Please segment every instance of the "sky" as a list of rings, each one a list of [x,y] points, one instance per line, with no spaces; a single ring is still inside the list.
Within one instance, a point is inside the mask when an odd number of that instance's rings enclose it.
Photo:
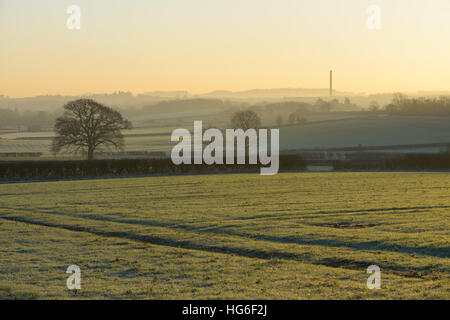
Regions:
[[[328,73],[331,68],[334,72],[334,86],[336,90],[369,93],[403,91],[402,92],[450,90],[450,1],[446,0],[166,0],[0,0],[0,94],[17,97],[53,94],[71,95],[120,91],[142,92],[166,90],[186,90],[193,93],[203,93],[215,90],[227,90],[238,91],[259,88],[328,88]],[[376,4],[381,8],[381,30],[367,29],[367,6]],[[78,5],[81,10],[81,29],[69,30],[65,24],[70,15],[66,11],[70,5]]]

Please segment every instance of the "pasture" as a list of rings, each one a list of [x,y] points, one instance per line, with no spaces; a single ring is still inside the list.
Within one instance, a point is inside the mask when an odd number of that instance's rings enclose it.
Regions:
[[[0,298],[53,299],[81,298],[86,299],[407,299],[450,299],[450,173],[400,173],[284,173],[273,176],[250,174],[179,176],[0,184]],[[81,290],[74,292],[66,289],[67,267],[74,264],[81,267]],[[368,290],[366,268],[373,263],[381,268],[381,290]]]

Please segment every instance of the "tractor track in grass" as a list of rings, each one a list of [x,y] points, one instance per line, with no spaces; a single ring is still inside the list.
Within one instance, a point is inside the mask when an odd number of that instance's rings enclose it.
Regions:
[[[315,216],[319,215],[336,216],[344,213],[353,214],[361,214],[382,213],[391,211],[396,214],[423,211],[433,209],[449,209],[450,206],[446,205],[439,205],[437,206],[421,206],[403,207],[381,208],[375,208],[351,210],[327,210],[302,212],[302,217]],[[265,214],[257,215],[249,217],[236,217],[228,218],[228,220],[248,220],[272,218],[277,218],[281,217],[289,219],[291,217],[298,217],[299,213],[297,212],[292,213],[270,214]],[[271,209],[266,211],[274,212],[278,211],[282,212],[286,212],[286,209],[282,209],[278,210]],[[292,211],[298,211],[297,209],[292,209]]]
[[[201,244],[186,240],[178,240],[155,236],[140,235],[130,232],[105,231],[97,230],[87,227],[38,221],[20,217],[0,216],[1,219],[52,228],[64,229],[69,231],[89,233],[98,236],[132,240],[148,244],[164,246],[190,250],[197,250],[214,253],[228,254],[251,258],[255,258],[267,260],[275,259],[288,260],[292,260],[309,264],[326,266],[334,268],[341,268],[360,271],[372,264],[377,264],[373,261],[364,261],[347,259],[331,258],[327,258],[315,260],[308,258],[309,254],[300,254],[285,252],[278,250],[250,249],[248,248]],[[387,270],[398,276],[414,278],[422,278],[432,273],[427,267],[406,267],[394,264],[383,265],[383,270]],[[448,273],[447,269],[442,271]]]
[[[292,236],[277,236],[260,234],[256,235],[250,233],[234,231],[229,229],[224,226],[220,227],[210,226],[205,229],[201,229],[180,223],[176,224],[172,223],[152,221],[145,221],[133,219],[115,218],[91,214],[84,214],[80,215],[55,211],[40,211],[44,214],[64,216],[79,219],[117,223],[129,225],[139,225],[143,226],[164,228],[172,230],[180,230],[184,232],[191,232],[199,234],[231,236],[274,243],[300,245],[307,245],[325,247],[334,247],[338,248],[345,247],[357,250],[363,250],[367,251],[376,250],[380,250],[390,252],[398,252],[406,254],[415,254],[432,257],[441,258],[450,258],[450,247],[437,247],[429,246],[415,247],[409,246],[389,245],[381,241],[352,242],[352,243],[335,239],[322,239],[306,238],[298,235]],[[21,210],[29,212],[35,211],[23,208]],[[448,207],[446,206],[436,206],[435,208]],[[400,208],[404,213],[407,208]],[[379,209],[382,211],[387,211],[387,209]],[[419,207],[412,207],[416,209]]]

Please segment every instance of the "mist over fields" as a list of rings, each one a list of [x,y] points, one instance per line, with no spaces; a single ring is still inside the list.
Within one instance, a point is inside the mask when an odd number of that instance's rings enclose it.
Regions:
[[[311,102],[315,101],[319,97],[329,97],[329,88],[308,89],[306,88],[279,88],[277,89],[256,89],[244,91],[238,91],[218,90],[201,94],[193,94],[187,91],[152,91],[144,93],[134,94],[130,92],[119,91],[109,94],[103,94],[87,93],[73,96],[55,95],[43,95],[31,97],[12,98],[0,93],[0,109],[11,109],[40,111],[53,111],[60,108],[67,102],[81,98],[92,98],[104,104],[125,109],[132,107],[140,107],[155,104],[162,101],[193,99],[215,99],[232,101],[251,104],[258,102],[296,101]],[[392,99],[393,93],[368,94],[362,93],[342,92],[334,90],[333,95],[338,98],[350,97],[354,103],[366,109],[372,101],[376,101],[380,104],[388,104]],[[411,96],[425,96],[429,97],[446,96],[450,95],[450,91],[419,91],[408,93]]]
[[[151,92],[135,95],[129,92],[118,92],[111,94],[92,94],[86,96],[119,110],[133,123],[133,129],[124,131],[126,152],[169,152],[173,145],[170,140],[171,132],[177,128],[192,129],[194,120],[202,120],[204,128],[215,127],[223,130],[229,126],[232,115],[239,110],[249,109],[255,111],[261,119],[263,127],[280,128],[280,151],[378,147],[378,151],[384,151],[383,146],[390,148],[397,146],[407,147],[409,152],[445,152],[450,141],[450,116],[445,113],[447,109],[435,109],[433,99],[445,93],[420,92],[422,98],[413,99],[418,95],[410,95],[414,106],[418,100],[423,105],[419,111],[411,107],[412,112],[393,111],[391,102],[399,98],[398,94],[362,95],[338,92],[332,97],[327,97],[327,89],[266,89],[237,92],[225,91],[216,91],[200,95],[193,95],[186,91]],[[55,120],[62,112],[62,105],[79,97],[69,96],[44,96],[12,99],[2,96],[0,100],[0,153],[24,153],[31,152],[40,153],[44,156],[51,156],[49,148],[54,135],[53,128]]]

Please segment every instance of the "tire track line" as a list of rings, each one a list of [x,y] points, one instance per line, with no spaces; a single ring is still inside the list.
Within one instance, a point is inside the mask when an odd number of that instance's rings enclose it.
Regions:
[[[271,251],[260,249],[253,249],[201,244],[186,240],[179,241],[162,237],[138,235],[130,232],[111,232],[95,230],[88,227],[67,225],[48,222],[36,221],[19,217],[0,216],[0,219],[47,227],[67,230],[75,232],[84,232],[99,236],[125,239],[154,245],[158,245],[176,248],[180,249],[195,250],[214,253],[229,254],[250,258],[254,258],[266,260],[276,259],[297,261],[302,263],[354,270],[360,271],[372,264],[377,264],[373,261],[369,262],[346,259],[327,258],[316,261],[310,261],[304,258],[310,254],[298,254],[279,251]],[[394,264],[390,266],[385,265],[383,270],[388,270],[399,276],[414,278],[422,278],[416,274],[427,270],[407,268]]]

